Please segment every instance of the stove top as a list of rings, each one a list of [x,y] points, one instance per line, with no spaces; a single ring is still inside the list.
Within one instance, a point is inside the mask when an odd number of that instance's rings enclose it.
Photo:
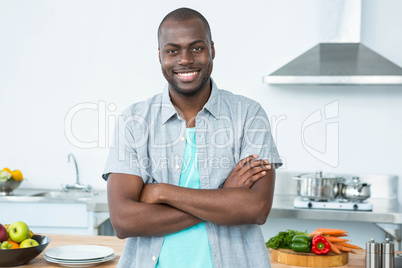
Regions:
[[[372,211],[373,207],[373,204],[367,201],[359,202],[355,202],[347,200],[341,199],[337,199],[330,201],[314,201],[300,197],[296,197],[294,201],[294,207],[297,208],[318,209],[339,210],[344,210],[367,211]]]

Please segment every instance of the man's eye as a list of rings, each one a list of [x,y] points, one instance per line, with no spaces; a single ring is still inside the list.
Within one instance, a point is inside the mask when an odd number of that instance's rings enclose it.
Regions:
[[[174,49],[170,49],[165,52],[168,54],[173,54],[177,52],[178,51]]]
[[[200,52],[204,49],[201,47],[195,47],[194,46],[193,51]]]

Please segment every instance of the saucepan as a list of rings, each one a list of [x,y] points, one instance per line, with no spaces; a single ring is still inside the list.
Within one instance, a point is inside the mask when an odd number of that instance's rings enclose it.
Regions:
[[[346,181],[341,184],[340,196],[345,199],[352,201],[362,201],[370,197],[371,193],[370,188],[370,184],[366,183],[360,181],[359,177],[353,177],[351,181]]]
[[[327,201],[334,200],[339,195],[340,189],[340,183],[344,181],[344,178],[335,175],[327,174],[323,174],[322,171],[317,171],[316,173],[306,174],[301,174],[297,176],[292,177],[292,179],[297,180],[297,194],[303,198],[307,198],[311,200],[318,201]]]

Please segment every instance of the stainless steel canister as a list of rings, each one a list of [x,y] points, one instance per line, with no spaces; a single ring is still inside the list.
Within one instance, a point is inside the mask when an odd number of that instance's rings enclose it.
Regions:
[[[388,240],[390,239],[386,237],[386,241],[382,243],[381,244],[381,260],[382,268],[394,268],[395,261],[395,257],[394,244]]]
[[[380,249],[380,245],[377,241],[376,243],[374,238],[371,238],[371,241],[367,242],[366,243],[366,268],[380,268],[380,255],[379,253]]]

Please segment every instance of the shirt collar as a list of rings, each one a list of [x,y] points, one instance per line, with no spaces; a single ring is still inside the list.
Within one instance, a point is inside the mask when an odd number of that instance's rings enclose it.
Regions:
[[[170,118],[176,114],[177,114],[177,112],[172,103],[170,99],[168,85],[168,83],[167,83],[164,88],[162,95],[162,104],[161,102],[162,108],[161,106],[162,112],[161,110],[162,116],[162,124],[165,124]]]
[[[204,109],[211,113],[211,115],[217,118],[219,117],[220,105],[220,92],[217,86],[211,77],[212,87],[211,94],[206,104],[204,105]]]
[[[212,86],[211,93],[211,94],[206,104],[205,104],[203,109],[207,110],[213,116],[218,119],[220,107],[220,92],[212,78],[211,79]],[[165,124],[171,117],[175,115],[177,116],[178,114],[170,99],[168,86],[168,82],[164,88],[162,95],[162,124]]]

